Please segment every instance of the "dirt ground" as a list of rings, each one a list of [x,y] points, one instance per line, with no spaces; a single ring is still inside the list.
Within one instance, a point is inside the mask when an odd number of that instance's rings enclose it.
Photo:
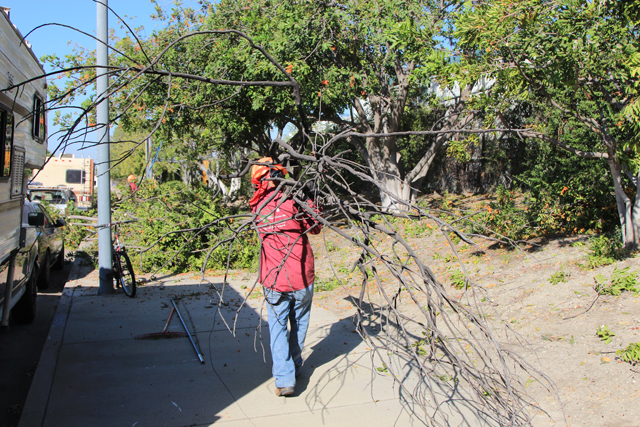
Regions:
[[[616,351],[640,341],[640,313],[639,294],[624,292],[619,296],[597,295],[594,287],[596,275],[609,278],[615,268],[640,269],[637,255],[607,266],[594,269],[586,269],[589,236],[572,236],[543,241],[517,249],[498,248],[485,240],[476,247],[460,242],[455,246],[474,286],[485,288],[487,297],[485,305],[493,310],[490,319],[497,328],[506,323],[523,339],[504,341],[505,346],[518,352],[538,369],[548,376],[555,385],[569,426],[640,426],[640,366],[633,366],[616,355]],[[350,272],[360,250],[335,232],[330,231],[312,238],[316,261],[316,302],[342,318],[353,315],[355,311],[349,296],[358,296],[362,277],[358,271]],[[451,283],[452,272],[461,269],[443,233],[433,227],[422,225],[416,233],[416,224],[409,224],[409,242],[454,298],[462,299],[464,291],[456,289]],[[552,419],[543,415],[534,418],[534,425],[563,425],[563,414],[546,389],[531,387],[531,393],[540,405],[548,410]],[[600,338],[595,331],[605,324],[613,335],[609,343]],[[382,250],[390,248],[388,238],[381,236],[373,244]],[[383,286],[397,286],[389,274],[380,270]],[[366,287],[375,293],[375,284],[371,281]],[[399,300],[406,305],[414,304],[409,298]],[[335,280],[334,271],[342,282]]]

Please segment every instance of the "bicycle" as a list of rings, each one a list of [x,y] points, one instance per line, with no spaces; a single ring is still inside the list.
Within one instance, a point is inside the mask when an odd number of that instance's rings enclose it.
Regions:
[[[135,276],[132,265],[125,248],[124,244],[120,243],[117,229],[118,225],[128,223],[137,222],[137,220],[126,220],[109,224],[113,226],[115,239],[113,240],[112,255],[112,265],[113,275],[117,286],[122,288],[125,294],[132,299],[136,294],[136,283]]]
[[[121,287],[126,295],[131,298],[135,297],[136,293],[136,285],[135,274],[133,270],[131,262],[125,248],[124,244],[119,242],[119,236],[117,230],[118,225],[129,223],[137,222],[137,219],[133,220],[130,220],[115,222],[94,227],[99,229],[108,227],[114,230],[114,237],[112,240],[112,267],[113,277],[116,283],[116,287]]]

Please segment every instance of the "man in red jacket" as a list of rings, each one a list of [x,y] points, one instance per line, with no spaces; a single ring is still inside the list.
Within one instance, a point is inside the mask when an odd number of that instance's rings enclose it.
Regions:
[[[276,387],[275,394],[279,396],[288,396],[293,394],[297,376],[303,363],[302,358],[302,351],[309,323],[311,305],[313,297],[314,269],[314,255],[306,233],[319,234],[322,226],[304,211],[293,199],[277,189],[279,182],[276,178],[284,178],[287,174],[286,169],[280,165],[274,165],[271,158],[263,158],[258,161],[266,165],[254,165],[251,172],[252,182],[256,187],[256,191],[250,202],[252,212],[258,215],[255,219],[261,242],[259,282],[263,285],[267,308],[273,366],[272,370]],[[310,198],[306,203],[315,213],[320,211]]]

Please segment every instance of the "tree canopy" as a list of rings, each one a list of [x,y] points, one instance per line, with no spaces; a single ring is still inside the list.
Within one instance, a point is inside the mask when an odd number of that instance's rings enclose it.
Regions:
[[[630,114],[638,94],[638,75],[633,66],[639,46],[637,12],[638,2],[576,2],[568,0],[557,2],[541,2],[537,1],[509,2],[494,1],[467,4],[458,13],[456,32],[462,52],[459,75],[471,80],[490,74],[497,82],[480,102],[491,118],[502,121],[504,128],[514,128],[503,113],[516,103],[527,103],[534,107],[532,114],[526,118],[528,130],[517,132],[520,137],[539,138],[581,158],[606,161],[611,173],[623,238],[626,247],[635,247],[640,241],[640,198],[637,191],[639,169],[638,154],[639,145],[638,116]]]
[[[176,6],[170,13],[158,8],[158,17],[166,26],[143,39],[135,34],[113,41],[111,94],[114,120],[122,130],[139,133],[141,140],[152,133],[169,153],[166,157],[183,159],[181,175],[187,183],[189,174],[200,173],[204,159],[234,154],[239,168],[246,164],[246,157],[278,154],[274,138],[287,139],[292,148],[308,154],[343,152],[366,168],[362,171],[375,180],[383,208],[406,208],[415,198],[436,156],[445,145],[447,155],[469,162],[471,148],[490,138],[535,138],[581,158],[605,161],[611,175],[624,241],[629,248],[639,242],[640,201],[637,196],[639,127],[637,1],[605,2],[512,2],[494,1],[478,3],[379,0],[372,2],[286,2],[202,2],[199,10]],[[73,76],[65,89],[50,85],[51,98],[67,102],[86,93],[85,112],[65,124],[81,135],[83,126],[92,126],[93,53],[88,50],[61,60],[53,56],[47,58]]]

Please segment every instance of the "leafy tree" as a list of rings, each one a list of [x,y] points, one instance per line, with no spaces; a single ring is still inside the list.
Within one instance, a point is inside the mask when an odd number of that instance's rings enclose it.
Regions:
[[[166,27],[143,39],[134,35],[115,40],[111,60],[114,71],[111,89],[114,120],[127,131],[152,133],[183,153],[191,171],[201,169],[202,153],[228,153],[238,147],[255,152],[258,156],[273,154],[272,138],[294,129],[291,142],[296,149],[307,142],[309,135],[318,134],[307,151],[332,150],[340,138],[345,138],[369,169],[371,175],[379,182],[382,205],[386,208],[414,198],[438,151],[459,130],[474,125],[475,114],[465,112],[473,84],[465,85],[453,95],[445,97],[433,78],[438,71],[450,69],[450,16],[453,4],[427,1],[402,3],[392,0],[368,2],[258,2],[243,1],[202,2],[201,10],[177,7],[167,14],[158,7],[157,18],[166,21]],[[92,52],[82,51],[62,61],[54,56],[47,58],[59,67],[76,67],[80,72],[66,90],[52,88],[51,93],[66,101],[87,90],[94,77],[91,70],[85,68],[93,58]],[[431,129],[432,134],[403,139],[396,132]],[[404,120],[405,115],[420,111],[421,117]],[[329,135],[319,134],[320,129],[329,129]],[[458,135],[455,140],[466,140]]]
[[[213,130],[203,127],[204,113],[184,114],[191,106],[202,110],[198,97],[190,98],[193,94],[188,91],[180,91],[188,80],[182,79],[182,86],[171,78],[171,63],[178,55],[172,50],[164,57],[161,52],[179,31],[187,31],[188,23],[154,35],[147,40],[140,39],[130,27],[128,36],[120,39],[111,33],[110,67],[111,71],[109,91],[111,122],[117,126],[112,141],[112,172],[118,177],[142,173],[146,165],[144,147],[146,140],[153,136],[155,148],[164,146],[163,157],[169,160],[164,163],[165,169],[173,169],[169,163],[174,162],[183,181],[187,183],[198,169],[197,164],[212,154]],[[95,129],[95,104],[104,94],[96,95],[95,90],[95,50],[77,47],[73,53],[63,58],[53,55],[44,56],[42,60],[58,70],[53,73],[65,78],[60,82],[50,81],[49,88],[50,109],[61,106],[74,106],[74,113],[62,113],[56,110],[54,121],[61,125],[64,136],[60,146],[71,144],[86,137],[86,133]],[[165,61],[169,71],[162,69],[165,64],[161,60]],[[185,59],[181,55],[179,61]]]
[[[460,13],[456,26],[464,53],[461,57],[460,68],[469,80],[488,74],[498,79],[483,105],[494,119],[503,120],[505,127],[514,128],[501,114],[518,102],[530,102],[536,109],[528,121],[528,129],[519,131],[519,136],[539,138],[553,144],[578,157],[606,162],[612,179],[623,240],[627,248],[636,247],[640,241],[640,198],[637,191],[638,167],[638,130],[633,120],[625,111],[637,93],[638,77],[631,67],[629,59],[638,54],[638,23],[630,18],[628,2],[576,2],[572,1],[546,2],[532,0],[519,2],[499,2],[467,3]]]
[[[417,138],[401,142],[395,132],[414,129],[407,126],[418,122],[402,120],[408,110],[427,106],[432,119],[425,129],[447,130],[460,128],[468,124],[471,116],[462,114],[468,93],[466,88],[446,106],[434,101],[434,94],[429,91],[434,68],[447,63],[446,34],[448,4],[428,1],[402,3],[386,0],[365,3],[354,1],[335,3],[286,1],[277,3],[235,2],[220,2],[204,23],[210,28],[231,27],[244,31],[282,63],[287,65],[287,71],[300,82],[304,110],[307,120],[314,122],[332,123],[333,134],[353,130],[347,140],[368,166],[371,173],[381,184],[380,194],[383,207],[395,206],[397,199],[408,201],[416,194],[411,189],[420,185],[439,147],[448,140],[449,134]],[[261,127],[274,124],[280,129],[289,124],[298,130],[294,143],[303,139],[305,124],[295,117],[290,100],[274,94],[272,88],[248,88],[245,97],[235,99],[252,101],[233,108],[243,112],[242,117],[266,117]],[[239,66],[227,68],[241,70],[243,77],[259,80],[255,74],[272,78],[274,69],[266,66],[265,60],[253,64],[253,57],[241,50],[230,51]],[[410,149],[412,156],[402,156],[404,149]],[[320,144],[310,150],[328,149]]]
[[[141,132],[135,133],[130,133],[123,130],[122,127],[117,127],[114,132],[111,138],[110,154],[112,167],[110,173],[112,178],[118,180],[125,179],[132,174],[139,178],[144,173],[146,165],[144,149],[137,149],[140,141],[144,140],[145,135]]]

